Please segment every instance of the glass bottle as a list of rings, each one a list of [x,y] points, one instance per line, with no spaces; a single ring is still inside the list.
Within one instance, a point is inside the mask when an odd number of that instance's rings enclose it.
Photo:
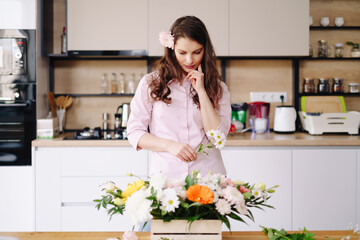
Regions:
[[[105,72],[102,77],[101,84],[101,94],[105,94],[107,93],[108,85],[107,75]]]
[[[344,91],[343,83],[343,79],[339,78],[334,78],[333,81],[333,86],[332,90],[334,90],[331,92],[336,93],[343,93]]]
[[[304,78],[303,87],[303,93],[313,93],[315,92],[315,88],[314,81],[312,78]]]
[[[343,44],[341,43],[337,43],[334,45],[335,49],[335,58],[342,58],[344,54]]]
[[[326,58],[330,56],[330,48],[329,48],[326,40],[319,40],[318,43],[318,58]]]
[[[111,94],[115,94],[117,93],[118,83],[116,78],[116,74],[114,73],[112,73],[111,86]]]
[[[313,57],[313,50],[312,45],[309,45],[309,57]]]
[[[120,73],[119,82],[119,87],[118,91],[120,94],[124,94],[125,92],[125,75],[124,73]]]
[[[135,92],[135,75],[134,73],[130,75],[128,83],[128,93],[130,94],[134,94]]]
[[[66,33],[66,28],[64,25],[63,29],[63,33],[61,35],[61,53],[65,53],[67,52],[67,48]]]

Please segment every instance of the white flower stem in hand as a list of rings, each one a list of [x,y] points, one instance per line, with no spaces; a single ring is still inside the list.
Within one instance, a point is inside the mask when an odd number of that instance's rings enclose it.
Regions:
[[[208,148],[213,148],[214,145],[216,149],[221,149],[224,147],[226,140],[225,135],[219,131],[215,130],[209,130],[206,134],[209,140],[207,145],[205,147],[202,143],[200,146],[197,152],[198,153],[205,153],[207,156],[208,154],[205,150]]]

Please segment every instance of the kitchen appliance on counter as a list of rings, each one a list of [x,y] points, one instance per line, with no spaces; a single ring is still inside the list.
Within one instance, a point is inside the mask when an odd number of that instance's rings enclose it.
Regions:
[[[116,112],[114,115],[115,118],[114,133],[115,131],[114,135],[115,139],[127,139],[127,134],[126,129],[130,114],[130,104],[128,103],[124,103],[118,107]],[[120,114],[119,111],[119,110],[121,110]]]
[[[303,96],[301,99],[301,108],[299,112],[299,115],[303,129],[313,135],[320,135],[324,133],[339,133],[358,134],[360,125],[360,112],[351,111],[347,112],[346,110],[345,101],[343,96]]]
[[[250,126],[252,130],[253,133],[264,133],[269,132],[269,117],[270,103],[264,102],[252,102],[248,104],[249,110],[249,116]]]
[[[352,111],[344,113],[307,113],[299,110],[299,115],[303,127],[309,134],[314,135],[320,135],[324,133],[342,133],[355,134],[359,134],[360,120],[360,113],[358,112]]]
[[[1,29],[0,32],[0,166],[22,166],[31,165],[31,141],[36,138],[36,65],[36,43],[35,38],[36,34],[36,30]]]
[[[294,133],[296,130],[296,120],[297,114],[295,108],[292,106],[290,106],[281,105],[276,107],[275,111],[274,122],[274,129],[273,127],[274,132],[279,133]]]
[[[93,129],[88,128],[90,127],[86,127],[81,130],[77,130],[73,135],[65,137],[64,140],[98,140],[102,139],[102,131],[100,127],[96,127]]]

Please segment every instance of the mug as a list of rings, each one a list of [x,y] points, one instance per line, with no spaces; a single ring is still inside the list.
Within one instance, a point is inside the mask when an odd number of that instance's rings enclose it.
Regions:
[[[340,27],[342,27],[344,25],[344,21],[343,17],[336,17],[334,22],[335,24],[335,26]]]
[[[322,17],[320,21],[320,25],[324,27],[327,27],[328,26],[330,22],[329,17]]]

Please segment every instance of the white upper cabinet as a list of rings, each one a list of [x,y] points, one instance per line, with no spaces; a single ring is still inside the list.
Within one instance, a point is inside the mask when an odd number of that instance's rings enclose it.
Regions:
[[[0,0],[0,29],[36,29],[36,0]]]
[[[93,51],[132,50],[147,50],[147,40],[148,0],[134,0],[130,1],[122,0],[108,0],[104,1],[92,0],[67,0],[67,17],[68,51]]]
[[[230,56],[307,56],[309,45],[309,0],[230,0],[230,16],[229,31],[230,37],[229,48]],[[220,24],[216,27],[220,28]]]
[[[180,2],[173,0],[149,0],[149,56],[162,56],[164,53],[164,47],[159,42],[159,32],[164,31],[169,31],[170,28],[174,21],[180,17],[187,15],[194,15],[203,21],[207,28],[217,56],[224,56],[228,55],[229,30],[228,23],[229,0],[184,0]]]

